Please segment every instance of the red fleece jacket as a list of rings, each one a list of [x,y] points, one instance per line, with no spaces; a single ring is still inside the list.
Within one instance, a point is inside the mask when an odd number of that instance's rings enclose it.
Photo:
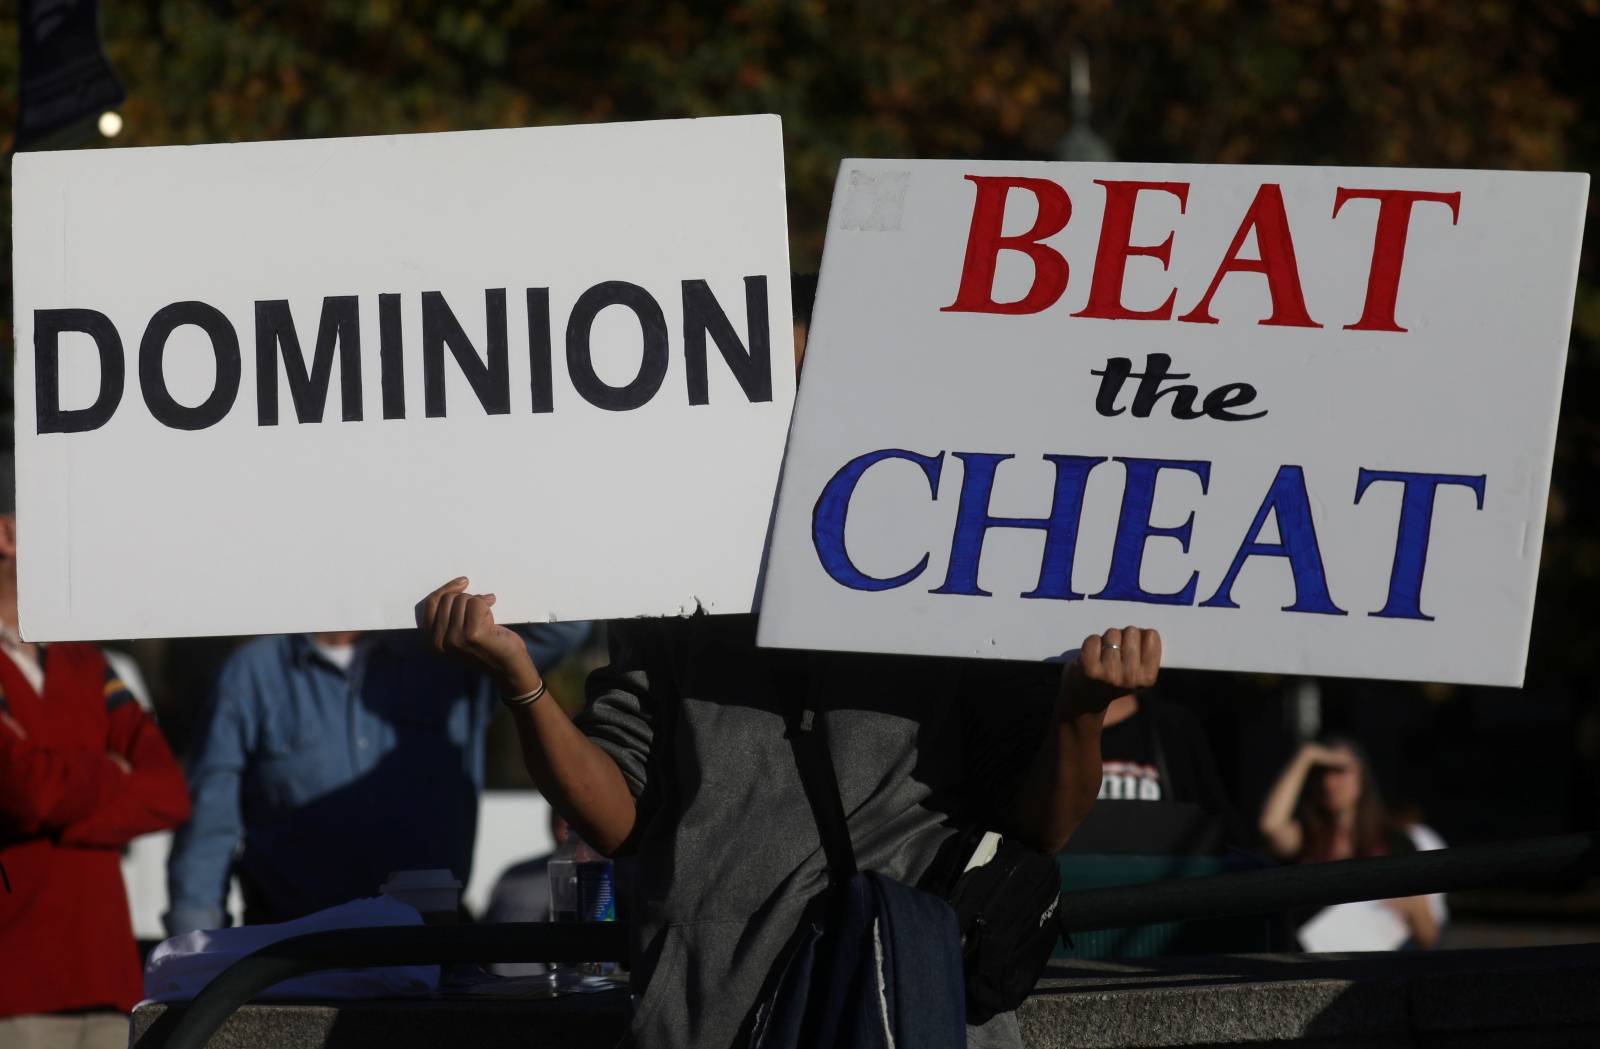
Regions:
[[[100,1007],[128,1010],[141,997],[142,981],[120,862],[120,848],[137,835],[178,825],[188,818],[189,804],[183,775],[155,724],[110,670],[96,645],[59,643],[44,649],[44,695],[38,695],[10,658],[0,654],[0,707],[22,731],[0,722],[0,859],[9,887],[0,884],[0,949],[5,975],[0,981],[0,1017]],[[120,755],[133,770],[125,771],[111,756]]]

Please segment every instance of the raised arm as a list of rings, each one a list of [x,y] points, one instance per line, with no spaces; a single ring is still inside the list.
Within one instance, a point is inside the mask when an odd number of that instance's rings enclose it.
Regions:
[[[619,850],[632,834],[636,818],[635,798],[615,760],[578,729],[548,691],[535,700],[511,705],[525,765],[536,786],[589,844],[608,855]],[[467,594],[468,580],[460,577],[432,592],[418,607],[418,624],[435,651],[467,657],[493,675],[506,698],[530,696],[546,686],[522,636],[493,620],[494,594]]]
[[[1059,852],[1084,818],[1098,795],[1102,772],[1100,739],[1105,708],[1116,698],[1155,685],[1161,658],[1161,638],[1155,630],[1131,627],[1121,630],[1113,628],[1084,640],[1078,659],[1063,671],[1051,726],[1011,805],[1007,829],[1040,851],[1049,854]]]
[[[1327,748],[1315,743],[1305,743],[1284,768],[1268,795],[1260,816],[1258,828],[1270,853],[1281,860],[1291,860],[1300,854],[1304,841],[1304,831],[1295,815],[1296,806],[1310,770],[1317,764],[1337,764],[1341,759]]]

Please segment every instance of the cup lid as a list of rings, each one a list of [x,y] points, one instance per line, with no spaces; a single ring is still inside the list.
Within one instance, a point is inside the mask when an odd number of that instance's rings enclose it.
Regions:
[[[402,891],[425,889],[460,889],[463,884],[447,869],[425,869],[423,870],[408,870],[391,872],[387,881],[379,888],[382,893],[390,893],[397,890]]]

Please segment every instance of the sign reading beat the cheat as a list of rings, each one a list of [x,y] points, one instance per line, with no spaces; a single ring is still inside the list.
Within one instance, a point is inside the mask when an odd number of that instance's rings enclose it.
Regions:
[[[498,593],[504,622],[750,609],[794,392],[781,124],[771,116],[351,139],[18,155],[14,168],[18,488],[21,628],[33,640],[407,627],[419,597],[458,573]]]
[[[765,580],[759,637],[762,645],[1029,659],[1060,657],[1089,633],[1129,623],[1160,628],[1169,665],[1518,685],[1524,670],[1588,182],[1587,175],[1423,170],[857,160],[841,165]]]

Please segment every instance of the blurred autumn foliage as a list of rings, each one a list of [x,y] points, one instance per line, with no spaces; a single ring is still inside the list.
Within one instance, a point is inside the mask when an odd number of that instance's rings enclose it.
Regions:
[[[755,0],[734,4],[453,0],[102,0],[106,51],[129,92],[118,146],[313,137],[769,111],[785,119],[794,266],[816,267],[835,167],[846,156],[1050,158],[1070,126],[1068,55],[1076,43],[1091,57],[1094,127],[1125,160],[1594,170],[1600,153],[1600,0],[1346,0],[1272,4],[1242,0],[856,3]],[[1591,234],[1583,265],[1529,682],[1600,672],[1600,649],[1590,623],[1600,592],[1600,411],[1600,268]],[[10,149],[17,104],[17,0],[2,0],[0,12],[0,140]]]

